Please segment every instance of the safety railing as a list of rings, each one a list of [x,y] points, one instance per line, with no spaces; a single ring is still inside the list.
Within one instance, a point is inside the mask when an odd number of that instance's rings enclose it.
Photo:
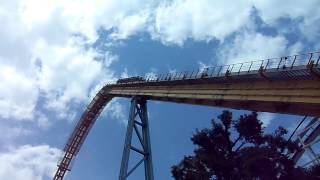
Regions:
[[[157,74],[147,75],[144,77],[145,81],[137,81],[118,83],[119,84],[131,84],[147,82],[170,81],[179,80],[194,79],[205,78],[222,77],[230,75],[234,75],[247,74],[259,71],[260,70],[267,70],[272,69],[276,70],[291,69],[298,66],[306,66],[312,63],[314,67],[318,67],[320,63],[320,51],[316,51],[318,52],[313,52],[302,54],[297,55],[285,56],[277,58],[272,58],[260,60],[238,63],[226,65],[207,67],[191,71],[177,72],[173,73]],[[110,82],[107,84],[116,84],[116,82]]]

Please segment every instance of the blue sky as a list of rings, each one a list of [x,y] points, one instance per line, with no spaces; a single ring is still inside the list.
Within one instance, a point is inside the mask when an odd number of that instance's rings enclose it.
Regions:
[[[48,0],[0,1],[0,130],[3,134],[0,138],[0,179],[49,180],[56,169],[56,164],[62,148],[83,110],[95,93],[104,83],[128,76],[191,70],[210,65],[235,63],[253,60],[319,50],[320,24],[320,2],[316,0],[304,1],[278,1],[274,0],[248,1],[178,0],[166,1],[127,0],[119,2],[114,0],[103,1],[75,0],[54,1]],[[219,108],[159,102],[148,102],[155,179],[171,179],[170,167],[180,161],[184,155],[191,154],[194,148],[190,139],[196,128],[209,127],[211,119],[216,117],[223,109]],[[129,106],[129,99],[116,98],[106,108],[92,129],[70,172],[65,179],[78,179],[112,180],[118,178]],[[279,124],[291,130],[302,117],[261,113],[260,116],[266,127],[265,132],[272,132]],[[142,179],[141,168],[130,179]],[[246,111],[232,111],[236,117]]]

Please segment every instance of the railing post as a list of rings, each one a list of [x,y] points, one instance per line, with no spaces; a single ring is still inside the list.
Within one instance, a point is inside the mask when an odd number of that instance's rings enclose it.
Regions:
[[[251,63],[249,67],[248,72],[249,73],[253,64],[253,61],[251,61]]]
[[[291,68],[292,69],[295,63],[297,56],[298,55],[294,55],[294,59],[292,63]]]
[[[262,60],[262,62],[260,66],[261,67],[263,67],[264,60]]]
[[[278,70],[283,59],[281,58],[283,57],[281,57],[277,67],[277,71]]]
[[[193,79],[196,79],[198,74],[200,70],[201,69],[198,69],[196,75],[195,73],[195,78]]]
[[[220,66],[220,68],[218,72],[217,77],[219,76],[223,66]]]
[[[308,63],[309,65],[311,61],[313,56],[313,53],[310,53],[310,57],[309,58]]]
[[[191,79],[194,71],[193,69],[192,71],[189,78]]]
[[[211,68],[213,69],[210,75],[211,78],[214,72],[216,67],[215,66]]]
[[[169,73],[167,73],[165,79],[166,81],[168,79]]]
[[[228,71],[230,67],[230,65],[228,65],[228,67],[226,71]]]
[[[181,76],[183,72],[180,72],[178,78],[179,80],[182,79]]]
[[[231,73],[233,69],[235,64],[232,64],[232,67],[230,71]]]
[[[239,69],[238,74],[239,75],[242,67],[243,65],[243,63],[241,63],[241,65]]]
[[[267,59],[267,63],[265,69],[266,70],[269,64],[270,59]]]

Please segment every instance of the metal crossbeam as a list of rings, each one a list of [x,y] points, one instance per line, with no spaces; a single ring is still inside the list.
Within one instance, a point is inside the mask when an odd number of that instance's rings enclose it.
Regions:
[[[142,162],[144,162],[145,180],[153,180],[153,173],[152,160],[151,151],[150,138],[148,120],[147,111],[146,100],[138,97],[134,97],[131,102],[131,106],[130,110],[124,147],[120,172],[119,180],[126,180],[128,176],[136,170]],[[136,152],[141,155],[142,155],[142,159],[128,171],[129,166],[130,152],[131,150]],[[135,133],[139,140],[142,150],[135,147],[132,144],[133,133],[134,135]],[[140,131],[137,125],[142,126]]]
[[[296,142],[300,145],[301,149],[300,151],[296,152],[292,158],[295,162],[299,161],[303,154],[307,151],[311,161],[305,164],[304,166],[308,165],[313,164],[313,165],[320,164],[320,157],[318,153],[317,152],[316,154],[312,147],[320,141],[320,124],[319,117],[314,117],[308,124],[307,126],[303,128],[300,132],[298,132],[297,138],[295,142]]]

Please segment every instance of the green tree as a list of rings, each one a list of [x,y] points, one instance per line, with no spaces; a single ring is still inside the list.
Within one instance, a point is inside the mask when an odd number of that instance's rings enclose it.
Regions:
[[[232,119],[232,113],[229,111],[224,111],[218,117],[219,121],[212,120],[212,127],[196,132],[191,139],[196,148],[193,155],[187,156],[177,165],[173,166],[171,171],[174,178],[178,180],[207,180],[216,179],[220,180],[247,179],[259,179],[263,180],[278,179],[316,179],[315,171],[319,173],[319,169],[313,168],[313,171],[300,168],[295,166],[294,162],[290,158],[299,148],[296,144],[291,141],[287,141],[284,136],[288,131],[282,127],[277,128],[273,134],[264,134],[261,121],[259,120],[256,112],[240,116],[236,121]]]

